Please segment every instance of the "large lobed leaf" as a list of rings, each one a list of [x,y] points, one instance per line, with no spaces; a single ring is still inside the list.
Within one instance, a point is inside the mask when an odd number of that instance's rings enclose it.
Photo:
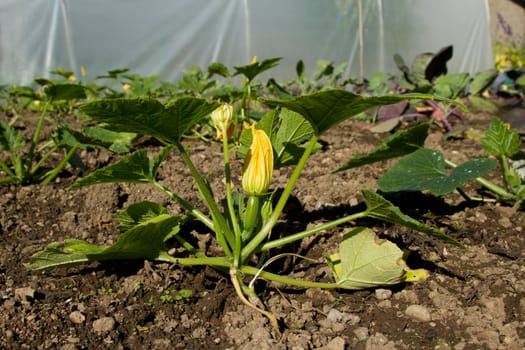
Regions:
[[[403,259],[404,252],[392,242],[378,239],[375,233],[369,228],[358,227],[353,229],[345,234],[342,241],[339,246],[339,252],[327,258],[328,263],[332,270],[337,284],[342,288],[353,290],[392,285],[407,281],[407,272],[410,272],[410,281],[415,281],[428,277],[428,272],[424,270],[410,270],[407,266]],[[414,278],[414,276],[419,276],[419,278]]]
[[[84,186],[105,183],[150,183],[155,181],[158,168],[170,149],[170,147],[167,147],[152,159],[148,158],[146,150],[141,150],[136,152],[121,159],[118,163],[96,170],[88,175],[78,180],[70,186],[70,190]]]
[[[296,164],[304,152],[307,141],[311,139],[314,134],[311,124],[299,114],[284,108],[280,111],[272,110],[263,116],[257,125],[257,128],[265,131],[270,139],[274,153],[274,168],[277,169],[284,166]],[[240,146],[238,150],[238,155],[244,159],[252,142],[250,130],[244,130],[240,138]],[[319,150],[320,146],[314,150]]]
[[[341,171],[361,166],[372,163],[406,155],[422,147],[426,139],[430,125],[430,123],[423,123],[407,129],[401,129],[396,132],[385,139],[375,150],[368,154],[358,154],[353,157],[346,163],[336,170]]]
[[[23,137],[21,131],[16,129],[10,125],[0,120],[0,147],[7,152],[11,153],[21,148],[26,144]]]
[[[481,140],[485,150],[495,157],[510,157],[519,152],[519,148],[521,143],[519,133],[517,129],[511,129],[509,124],[505,123],[498,118],[494,118],[491,122],[489,129],[485,132],[485,136]]]
[[[235,75],[241,74],[245,76],[250,82],[258,75],[267,70],[268,70],[277,65],[282,58],[276,58],[266,59],[259,62],[254,62],[248,65],[242,66],[238,66],[234,67],[235,71]]]
[[[45,87],[45,92],[53,101],[64,100],[83,99],[87,97],[85,92],[86,88],[81,85],[75,84],[52,84]]]
[[[461,243],[449,236],[443,233],[437,229],[426,225],[405,214],[396,206],[378,194],[363,188],[362,194],[367,207],[367,216],[384,221],[404,226],[430,235],[445,242],[453,244],[460,247],[464,247]]]
[[[407,99],[427,99],[448,100],[425,94],[386,95],[382,96],[364,96],[356,94],[352,92],[340,89],[330,89],[307,95],[300,96],[292,99],[278,100],[280,99],[263,99],[264,104],[274,107],[283,107],[289,109],[302,115],[312,126],[316,135],[320,135],[327,130],[343,121],[369,109],[373,107],[397,103]]]
[[[473,159],[465,162],[455,168],[448,174],[445,168],[445,163],[443,154],[439,151],[428,149],[420,149],[403,158],[384,174],[378,181],[379,189],[385,192],[408,191],[415,191],[428,190],[435,195],[443,195],[451,192],[462,185],[467,181],[485,175],[491,171],[496,167],[496,163],[492,160],[487,158]]]
[[[73,239],[69,239],[63,242],[56,242],[49,244],[46,249],[33,255],[30,261],[27,265],[30,269],[38,270],[79,265],[79,264],[96,261],[127,259],[145,259],[154,260],[162,257],[163,254],[167,254],[166,249],[165,242],[179,231],[179,225],[180,219],[166,214],[161,214],[139,224],[134,226],[119,237],[116,243],[111,246],[99,246],[88,243],[84,241]]]
[[[93,119],[101,122],[108,123],[110,127],[117,131],[134,133],[151,136],[168,143],[177,143],[187,131],[200,122],[220,105],[216,102],[208,102],[202,98],[182,97],[165,106],[157,100],[140,98],[134,99],[104,99],[86,103],[80,109]]]

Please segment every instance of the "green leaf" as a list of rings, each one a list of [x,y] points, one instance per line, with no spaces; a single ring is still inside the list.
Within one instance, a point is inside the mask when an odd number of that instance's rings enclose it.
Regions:
[[[167,147],[157,155],[158,156],[151,160],[147,156],[147,150],[141,150],[125,157],[115,164],[96,170],[88,175],[78,180],[70,186],[70,190],[84,186],[105,183],[150,183],[155,180],[159,164],[164,159],[170,147]]]
[[[61,100],[86,99],[85,87],[77,84],[52,84],[45,87],[45,93],[49,96],[51,100],[56,101]]]
[[[280,124],[273,130],[276,130],[271,139],[274,150],[276,154],[275,161],[275,168],[297,163],[297,162],[303,154],[306,147],[305,143],[312,138],[314,133],[310,123],[299,114],[284,108],[279,114]]]
[[[494,103],[482,97],[474,95],[469,95],[467,99],[468,99],[473,108],[474,106],[473,111],[482,112],[488,112],[492,114],[497,114],[499,109],[498,108]]]
[[[45,250],[35,253],[31,258],[30,263],[26,264],[27,267],[33,270],[51,269],[52,268],[74,266],[91,261],[88,256],[95,256],[102,253],[105,247],[103,246],[97,246],[81,240],[73,239],[68,239],[63,242],[54,242],[48,245]]]
[[[6,151],[11,153],[23,147],[25,144],[21,131],[16,129],[10,125],[0,120],[0,146]]]
[[[167,254],[166,250],[165,242],[179,231],[179,223],[180,219],[166,214],[162,214],[152,218],[134,227],[122,234],[114,245],[110,246],[98,246],[79,240],[69,239],[62,243],[56,242],[51,244],[44,250],[33,255],[27,267],[34,270],[38,270],[78,265],[82,263],[97,261],[127,259],[146,259],[153,260],[162,258],[162,255]]]
[[[145,259],[154,260],[158,258],[161,253],[166,253],[166,249],[165,242],[179,231],[180,218],[166,214],[162,214],[150,219],[145,222],[135,226],[121,235],[115,244],[107,248],[100,254],[95,257],[98,259],[108,260],[121,259]]]
[[[429,76],[427,80],[426,72],[427,68],[431,62],[435,54],[429,53],[423,53],[416,56],[413,61],[411,66],[410,73],[411,82],[417,84],[415,85],[421,86],[430,85],[429,81],[434,77],[430,77]]]
[[[138,203],[134,203],[125,209],[118,212],[113,215],[113,218],[119,222],[118,227],[121,231],[126,231],[153,218],[164,214],[168,214],[168,210],[164,207],[157,203],[152,202],[148,201],[143,201]]]
[[[461,186],[467,181],[484,175],[488,173],[496,167],[496,163],[488,158],[476,159],[470,160],[453,169],[450,174],[446,173],[444,155],[439,151],[428,149],[420,149],[403,158],[397,163],[378,180],[379,189],[385,192],[408,191],[420,191],[426,189],[438,196],[449,193]]]
[[[406,267],[403,258],[404,252],[392,242],[385,240],[380,240],[370,228],[358,227],[344,234],[343,240],[339,246],[339,253],[327,257],[327,261],[332,270],[337,284],[342,288],[353,290],[392,285],[400,283],[405,281]]]
[[[137,133],[121,132],[116,132],[102,127],[96,126],[89,126],[81,130],[83,134],[96,140],[99,140],[108,144],[108,149],[114,152],[119,154],[126,153],[130,151],[132,141],[137,137]]]
[[[470,93],[473,95],[478,95],[485,91],[492,83],[498,75],[498,71],[495,69],[491,69],[476,73],[470,84]]]
[[[401,129],[396,132],[385,139],[375,150],[368,154],[357,154],[335,171],[341,171],[389,159],[406,155],[413,152],[422,147],[426,139],[430,125],[430,123],[423,123],[407,129]]]
[[[214,62],[208,66],[208,74],[210,77],[214,75],[215,74],[219,75],[223,77],[228,77],[231,75],[230,74],[227,67],[223,64],[219,62]]]
[[[120,68],[122,69],[117,69],[108,71],[107,75],[105,75],[97,76],[96,79],[117,79],[119,76],[120,75],[129,71],[129,69],[127,68]]]
[[[245,76],[251,82],[256,76],[269,69],[277,65],[282,58],[270,58],[272,59],[267,59],[260,62],[256,62],[245,66],[234,67],[235,71],[235,75],[241,74]]]
[[[304,152],[307,143],[313,135],[313,130],[310,123],[299,114],[287,109],[283,109],[279,111],[273,110],[265,114],[257,124],[257,128],[265,131],[270,139],[274,153],[274,168],[277,169],[289,165],[296,164]],[[240,140],[241,145],[238,150],[239,157],[244,158],[247,153],[252,141],[250,130],[244,130],[241,135]],[[314,151],[320,150],[321,146],[319,145]]]
[[[519,148],[521,143],[518,130],[516,129],[511,129],[509,124],[505,123],[497,118],[493,118],[489,129],[485,132],[485,136],[480,140],[487,152],[496,157],[510,157],[519,152]]]
[[[433,92],[437,95],[449,99],[453,99],[463,94],[470,80],[470,77],[468,73],[457,73],[459,74],[442,75],[437,78],[434,83]]]
[[[397,103],[406,99],[437,99],[431,95],[421,94],[390,95],[378,96],[364,96],[356,94],[352,92],[340,89],[328,89],[308,95],[304,95],[291,99],[280,100],[276,99],[261,99],[264,103],[272,107],[284,107],[300,114],[309,121],[314,129],[315,134],[319,135],[339,123],[373,107]]]
[[[103,99],[88,103],[81,107],[82,111],[95,120],[106,123],[113,129],[117,131],[134,133],[151,136],[168,143],[177,143],[186,132],[209,115],[212,111],[218,107],[218,103],[214,102],[210,103],[203,99],[190,97],[183,97],[166,106],[154,99]]]
[[[305,65],[303,61],[301,60],[299,60],[296,64],[296,72],[297,78],[302,78],[304,77],[305,69]]]
[[[60,146],[72,147],[78,144],[78,147],[85,149],[88,148],[105,148],[120,154],[129,152],[132,140],[137,136],[133,133],[116,132],[97,126],[89,126],[79,131],[73,130],[66,126],[61,126],[56,129],[53,136],[56,143]]]
[[[463,245],[451,237],[434,228],[430,227],[401,212],[401,210],[390,202],[378,194],[363,188],[362,194],[367,207],[367,216],[377,219],[395,224],[398,224],[413,229],[420,232],[428,234],[445,242],[453,244],[460,247],[463,247]]]
[[[202,121],[206,118],[219,106],[219,102],[208,102],[204,99],[188,97],[178,99],[173,103],[167,105],[166,110],[167,117],[166,127],[168,127],[167,136],[174,135],[170,138],[178,140],[194,126]]]

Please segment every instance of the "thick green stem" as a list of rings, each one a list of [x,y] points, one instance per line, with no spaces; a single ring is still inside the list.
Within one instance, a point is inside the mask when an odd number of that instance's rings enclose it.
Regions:
[[[213,230],[216,234],[217,239],[223,248],[226,254],[231,257],[232,255],[231,249],[235,244],[235,239],[225,219],[222,215],[207,185],[189,157],[184,148],[180,143],[176,143],[176,146],[182,157],[196,181],[199,190],[203,198],[211,213],[214,224]]]
[[[265,251],[282,246],[307,237],[311,236],[320,232],[357,219],[367,217],[367,211],[363,211],[358,213],[347,216],[321,225],[301,232],[297,233],[265,243],[260,247],[260,251]]]
[[[234,206],[233,196],[231,184],[231,172],[229,152],[229,146],[227,136],[227,130],[225,130],[223,134],[223,151],[224,155],[225,177],[225,185],[227,205],[230,218],[233,227],[234,233],[234,245],[233,249],[234,265],[235,268],[238,268],[240,264],[241,248],[242,242],[241,238],[241,234],[236,212]]]
[[[12,178],[16,178],[16,176],[15,174],[9,167],[5,162],[0,159],[0,168],[5,171],[8,176]]]
[[[207,216],[203,213],[197,209],[191,204],[179,196],[163,185],[157,182],[153,182],[152,184],[159,189],[165,193],[171,198],[176,201],[185,209],[192,215],[213,231],[215,229],[213,221]]]
[[[513,198],[513,195],[501,187],[481,177],[480,177],[473,179],[477,182],[486,188],[504,199],[509,199]],[[457,165],[456,164],[450,161],[445,159],[445,163],[449,166],[456,169]]]
[[[161,252],[155,260],[161,261],[184,265],[192,265],[190,266],[199,265],[204,265],[212,267],[231,267],[231,261],[223,257],[206,257],[206,256],[191,258],[186,258],[174,257],[170,255],[165,252]]]
[[[250,239],[257,224],[259,218],[260,208],[260,200],[259,196],[255,195],[250,195],[247,202],[245,214],[244,225],[243,231],[241,236],[243,241],[246,241]]]
[[[45,185],[58,176],[58,175],[68,163],[69,161],[76,151],[80,143],[76,143],[67,153],[65,157],[62,160],[57,167],[47,174],[46,174],[45,178],[42,182],[42,185]],[[37,164],[36,168],[40,164]]]
[[[36,174],[40,168],[47,160],[58,148],[59,147],[55,145],[44,154],[41,157],[37,163],[30,169],[28,169],[29,173],[32,175]]]
[[[37,125],[28,153],[28,156],[26,160],[26,169],[31,169],[34,158],[35,148],[39,140],[44,121],[47,114],[47,111],[50,103],[48,100],[44,105],[43,109],[38,122]]]
[[[337,283],[325,282],[317,282],[301,280],[264,271],[262,271],[258,268],[251,266],[244,265],[239,268],[239,271],[252,276],[258,275],[259,277],[269,281],[272,281],[292,286],[307,288],[327,288],[332,289],[341,287]],[[162,253],[156,260],[161,261],[185,265],[205,265],[213,267],[231,267],[231,262],[227,259],[219,257],[208,257],[186,258],[179,258],[171,256],[166,253]]]
[[[318,139],[318,135],[314,135],[297,164],[274,209],[271,215],[260,230],[255,236],[242,250],[242,262],[246,261],[259,247],[262,242],[266,239],[277,222],[300,175],[308,159],[315,147]]]

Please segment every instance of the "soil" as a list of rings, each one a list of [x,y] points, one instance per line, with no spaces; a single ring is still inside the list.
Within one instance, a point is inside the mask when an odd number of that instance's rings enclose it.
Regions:
[[[271,267],[276,272],[312,280],[331,280],[331,274],[322,262],[325,255],[334,251],[344,232],[357,225],[367,226],[410,252],[409,265],[413,268],[424,268],[430,271],[430,279],[414,284],[401,284],[393,287],[358,291],[305,289],[292,288],[260,281],[257,286],[260,298],[282,323],[282,334],[274,335],[267,319],[243,305],[237,297],[227,276],[209,268],[180,266],[146,261],[126,261],[99,263],[41,272],[30,271],[24,265],[32,255],[54,241],[77,238],[101,245],[114,243],[119,233],[112,216],[116,211],[138,201],[146,199],[164,204],[174,215],[182,210],[161,193],[141,185],[99,185],[68,191],[67,187],[79,177],[65,170],[56,181],[48,185],[0,186],[0,348],[7,349],[401,349],[525,349],[525,214],[503,204],[467,202],[456,193],[437,198],[424,193],[389,198],[406,213],[441,230],[465,244],[468,249],[463,250],[408,229],[372,220],[367,220],[324,232],[289,249],[313,260],[288,260]],[[360,122],[348,121],[322,135],[323,149],[311,158],[295,190],[277,232],[295,232],[362,208],[360,189],[377,189],[376,179],[394,163],[390,161],[336,173],[331,172],[355,155],[372,150],[387,135],[371,133]],[[433,126],[426,145],[443,151],[455,163],[486,155],[478,141],[467,138],[446,140],[440,127]],[[222,190],[222,168],[219,144],[185,141],[192,158],[203,173],[209,174],[213,187]],[[196,189],[180,158],[173,153],[159,170],[162,182],[192,203],[198,202]],[[105,151],[91,150],[80,154],[90,171],[116,161],[118,156]],[[192,225],[184,228],[182,234],[191,235],[204,247],[210,247],[211,234],[203,227]],[[481,130],[488,128],[491,116],[483,113],[465,115],[469,128]],[[285,185],[291,169],[286,168],[274,171],[273,187]],[[34,129],[34,118],[22,118],[16,124],[29,136]],[[474,182],[465,187],[469,194],[486,195]],[[154,142],[143,140],[137,147],[147,147],[153,153],[160,149]],[[240,165],[234,160],[233,179],[239,185]],[[180,290],[191,290],[191,296],[178,298]],[[491,177],[497,182],[500,174],[496,172]]]

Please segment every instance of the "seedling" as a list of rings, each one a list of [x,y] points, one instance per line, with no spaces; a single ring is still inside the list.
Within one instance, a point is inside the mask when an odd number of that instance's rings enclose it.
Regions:
[[[35,182],[45,184],[53,180],[68,163],[75,153],[78,143],[68,149],[63,159],[55,168],[48,171],[42,171],[43,166],[50,156],[59,149],[60,146],[50,140],[44,140],[44,143],[40,138],[43,125],[47,117],[48,110],[51,108],[52,104],[58,101],[77,99],[86,97],[84,88],[76,84],[51,84],[46,87],[45,92],[46,96],[40,117],[39,117],[37,126],[27,150],[25,147],[26,143],[22,136],[21,132],[11,125],[4,122],[0,121],[0,147],[5,151],[9,158],[10,162],[0,159],[0,168],[5,172],[4,176],[0,178],[0,183],[14,183],[23,185],[29,183]]]
[[[472,180],[477,182],[490,191],[501,201],[512,203],[515,208],[519,208],[525,198],[525,188],[524,181],[517,169],[510,165],[510,160],[523,159],[523,151],[519,151],[521,142],[518,131],[512,128],[495,117],[481,141],[486,151],[492,156],[496,158],[497,162],[489,158],[472,159],[458,165],[446,159],[441,151],[424,148],[423,144],[428,134],[429,124],[422,124],[405,130],[401,130],[389,137],[378,147],[373,152],[354,156],[351,160],[338,169],[340,171],[397,157],[403,157],[378,180],[379,189],[384,192],[415,191],[427,190],[436,195],[441,196],[452,192],[456,190],[468,200],[487,200],[469,196],[462,188],[465,182]],[[482,177],[495,169],[498,163],[502,171],[505,189]]]

